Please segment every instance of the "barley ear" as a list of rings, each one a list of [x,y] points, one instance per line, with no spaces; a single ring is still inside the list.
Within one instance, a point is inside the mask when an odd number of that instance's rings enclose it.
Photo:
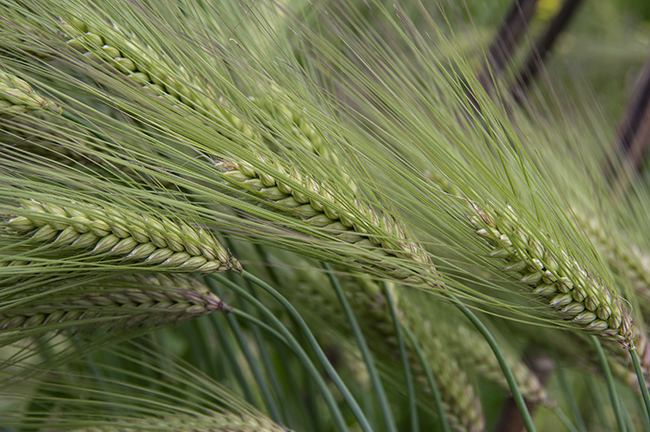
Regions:
[[[463,363],[470,367],[476,374],[498,385],[504,390],[509,391],[509,386],[500,366],[492,350],[483,337],[465,326],[454,323],[453,328],[441,329],[448,334],[447,342],[450,350],[460,359],[464,359]],[[553,407],[555,404],[546,390],[537,377],[524,362],[514,356],[504,352],[507,362],[510,367],[522,394],[527,402]]]
[[[288,100],[286,93],[276,85],[271,85],[252,99],[256,104],[270,115],[280,126],[285,131],[289,131],[304,150],[316,154],[329,163],[331,167],[335,169],[345,183],[349,186],[353,193],[358,193],[358,185],[341,169],[342,163],[336,152],[321,135],[314,124],[308,119],[297,104]],[[287,149],[291,151],[291,146]]]
[[[12,117],[18,114],[30,111],[41,110],[46,110],[58,114],[62,113],[61,108],[53,101],[41,95],[37,92],[25,81],[12,74],[0,70],[0,116],[5,117]]]
[[[644,317],[650,318],[650,255],[646,251],[641,251],[637,245],[633,244],[614,228],[608,226],[607,232],[595,216],[590,216],[573,208],[574,214],[582,229],[587,233],[592,242],[605,257],[611,269],[624,279],[629,280],[634,291],[638,296]]]
[[[91,25],[77,18],[69,18],[68,21],[62,20],[59,25],[67,41],[68,45],[92,59],[101,59],[107,63],[116,71],[126,77],[135,85],[167,99],[174,104],[180,103],[220,124],[228,124],[250,139],[260,140],[259,136],[249,125],[236,115],[226,109],[227,104],[222,97],[216,97],[210,89],[204,88],[195,82],[184,68],[174,63],[167,57],[158,53],[115,25],[107,26]]]
[[[146,429],[159,430],[173,430],[179,432],[193,432],[197,431],[214,432],[228,431],[233,432],[291,432],[259,414],[254,417],[249,414],[237,414],[229,412],[219,413],[213,412],[206,415],[193,415],[181,413],[170,414],[160,418],[150,417],[132,418],[132,427],[123,428],[121,421],[119,426],[106,425],[103,421],[103,425],[88,428],[74,429],[74,432],[110,432],[133,431]]]
[[[221,299],[212,293],[203,285],[186,277],[154,275],[146,277],[139,275],[112,280],[107,279],[100,282],[84,285],[82,290],[75,290],[62,294],[57,294],[57,298],[65,295],[66,299],[50,300],[45,296],[36,301],[29,301],[21,306],[5,308],[0,313],[0,331],[8,331],[20,329],[31,329],[56,324],[67,324],[73,326],[81,326],[93,323],[95,329],[99,327],[109,327],[109,330],[134,326],[157,326],[172,322],[177,323],[203,316],[215,311],[229,312],[231,308],[223,303]],[[125,282],[133,288],[120,288]]]
[[[115,257],[130,265],[154,267],[167,271],[209,273],[232,270],[244,271],[238,261],[208,232],[200,228],[195,228],[182,222],[117,208],[74,203],[65,206],[32,200],[22,201],[21,216],[14,217],[5,222],[6,232],[21,234],[23,238],[39,244],[45,243],[75,252],[89,250],[92,256]]]
[[[485,430],[485,422],[482,405],[477,393],[469,377],[458,361],[451,354],[441,338],[434,336],[436,331],[429,320],[418,327],[412,329],[423,350],[436,379],[450,426],[459,432],[479,432]],[[427,386],[427,382],[422,374],[417,379],[422,385]]]
[[[525,225],[510,208],[500,212],[493,210],[480,209],[474,204],[475,214],[470,220],[476,232],[489,246],[489,257],[505,261],[503,271],[510,275],[514,275],[519,282],[529,287],[532,293],[542,298],[559,319],[576,324],[582,331],[621,343],[625,346],[631,346],[636,332],[631,318],[617,297],[605,286],[598,282],[598,278],[588,272],[573,258],[549,239],[541,239],[525,228]]]
[[[302,174],[296,169],[287,169],[279,161],[259,156],[260,163],[270,169],[256,168],[246,162],[224,161],[216,164],[226,181],[243,189],[252,190],[265,201],[275,206],[270,207],[275,211],[279,208],[327,235],[333,236],[346,242],[381,254],[409,260],[417,265],[417,270],[410,271],[400,268],[385,260],[374,260],[374,268],[389,276],[408,282],[420,283],[424,282],[437,288],[441,287],[437,274],[430,258],[424,247],[414,240],[403,225],[396,219],[384,213],[380,213],[354,196],[347,194],[345,200],[354,204],[355,211],[344,211],[345,207],[337,202],[338,197],[346,195],[328,185],[308,176]],[[275,178],[271,173],[275,171],[283,173],[292,183],[300,185],[302,190],[293,187],[287,182]],[[309,196],[302,191],[309,190]]]

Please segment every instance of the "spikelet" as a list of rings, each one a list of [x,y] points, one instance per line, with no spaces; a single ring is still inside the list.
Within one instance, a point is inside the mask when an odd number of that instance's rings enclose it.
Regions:
[[[28,83],[14,75],[0,70],[0,117],[12,117],[18,114],[30,111],[41,110],[46,110],[57,114],[61,114],[61,109],[56,103],[34,91]]]
[[[68,299],[61,301],[45,302],[47,297],[39,298],[38,303],[30,302],[14,308],[6,308],[0,311],[0,331],[5,331],[42,326],[59,323],[67,323],[73,325],[84,325],[84,320],[106,318],[97,322],[95,326],[110,325],[111,329],[120,327],[125,328],[135,325],[160,325],[172,322],[176,323],[203,316],[215,311],[228,311],[232,309],[223,303],[220,298],[213,294],[203,285],[186,277],[154,275],[147,276],[122,277],[114,282],[119,286],[122,280],[143,288],[113,289],[104,289],[114,284],[110,279],[84,286],[82,291],[75,291],[69,294]]]
[[[215,97],[209,90],[197,85],[183,68],[143,44],[134,37],[130,37],[116,26],[93,27],[76,18],[71,18],[69,22],[61,21],[60,26],[69,46],[83,53],[88,57],[102,59],[114,69],[128,78],[136,85],[167,99],[174,104],[180,103],[195,110],[220,124],[229,124],[247,137],[253,139],[260,139],[253,129],[236,115],[226,110],[226,102],[220,97]]]
[[[470,220],[476,231],[490,246],[490,257],[505,260],[506,266],[503,271],[514,275],[519,282],[530,287],[532,293],[544,299],[549,308],[553,309],[559,318],[578,325],[583,331],[621,343],[626,347],[631,346],[637,330],[633,327],[632,320],[618,298],[611,293],[609,289],[598,282],[596,277],[592,276],[574,259],[559,247],[549,248],[550,240],[542,241],[525,228],[511,209],[500,213],[482,210],[474,206],[476,213]]]
[[[413,276],[412,272],[398,268],[386,261],[380,260],[375,261],[375,269],[392,277],[418,283],[423,281],[439,288],[438,278],[430,258],[423,247],[411,238],[402,224],[387,214],[381,214],[354,197],[350,197],[348,201],[354,203],[356,212],[342,212],[328,186],[307,176],[303,177],[296,168],[289,173],[278,161],[272,161],[260,156],[260,161],[291,178],[296,183],[304,186],[310,193],[309,197],[280,180],[265,172],[256,169],[248,163],[239,163],[232,161],[218,162],[217,166],[226,180],[240,187],[255,191],[260,197],[329,235],[332,235],[348,243],[366,248],[378,253],[411,260],[418,265],[418,276]]]
[[[21,202],[24,215],[11,218],[4,224],[8,233],[19,233],[34,243],[40,244],[45,243],[74,251],[87,250],[93,255],[119,258],[130,265],[151,266],[167,271],[208,273],[232,270],[242,271],[241,265],[217,241],[211,234],[199,228],[193,228],[185,223],[135,212],[113,208],[103,208],[92,205],[72,204],[64,207],[50,203],[29,200]]]

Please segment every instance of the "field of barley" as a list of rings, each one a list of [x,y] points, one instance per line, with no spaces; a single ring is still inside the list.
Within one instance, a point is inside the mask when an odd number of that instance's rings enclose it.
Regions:
[[[650,2],[639,0],[0,0],[0,432],[228,431],[233,432],[625,432],[650,430],[650,252]]]

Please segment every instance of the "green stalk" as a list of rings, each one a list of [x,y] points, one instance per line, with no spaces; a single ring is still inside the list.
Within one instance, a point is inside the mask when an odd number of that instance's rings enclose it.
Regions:
[[[251,281],[265,290],[280,302],[288,311],[306,337],[313,350],[314,350],[319,360],[334,383],[339,390],[355,416],[359,422],[361,429],[365,432],[373,432],[367,419],[357,402],[349,391],[340,377],[327,358],[325,354],[306,324],[303,319],[294,307],[278,292],[269,285],[248,272],[244,270],[242,276]],[[219,275],[212,276],[223,280],[227,280]]]
[[[201,370],[207,372],[208,368],[207,360],[208,358],[207,352],[205,350],[205,344],[201,343],[206,339],[203,339],[200,328],[198,324],[197,320],[192,320],[191,324],[193,328],[191,332],[189,332],[188,336],[190,347],[190,352],[196,366]]]
[[[474,325],[483,336],[492,349],[497,359],[510,388],[512,396],[521,415],[525,427],[528,432],[537,432],[522,395],[519,389],[513,374],[505,359],[503,354],[493,336],[487,328],[472,311],[468,308],[455,296],[449,292],[444,292],[451,301]]]
[[[251,388],[236,358],[235,350],[230,341],[221,323],[219,323],[219,317],[215,314],[211,314],[214,326],[217,331],[217,336],[219,339],[228,360],[237,380],[240,384],[244,393],[245,398],[252,406],[255,402],[255,398]]]
[[[578,430],[578,429],[571,421],[563,411],[559,408],[555,408],[554,412],[555,412],[558,417],[570,431],[571,432],[584,432],[587,430]]]
[[[282,344],[289,347],[291,346],[284,336],[267,324],[261,320],[248,313],[242,311],[238,309],[234,309],[232,313],[246,320],[253,325],[258,327],[274,336],[275,338],[274,342],[279,342],[283,343],[275,346],[279,353],[283,348]],[[300,388],[298,384],[295,380],[293,374],[289,373],[288,376],[291,388],[296,389]],[[286,357],[281,355],[281,362],[285,367],[287,363]],[[290,417],[288,413],[285,413],[285,416],[288,420]],[[294,428],[291,424],[287,426]],[[312,429],[316,426],[312,424]],[[286,399],[281,399],[282,401],[286,401]]]
[[[304,415],[309,409],[304,397],[298,393],[299,386],[292,371],[290,370],[287,362],[283,360],[283,354],[277,341],[273,341],[276,351],[280,357],[280,367],[289,381],[287,388],[296,395],[295,400],[302,404],[304,409],[301,413],[303,417],[309,417]],[[254,245],[256,251],[261,257],[263,262],[268,263],[272,261],[267,249],[259,244]],[[274,268],[270,266],[261,266],[269,276],[273,284],[278,284],[280,280]],[[310,417],[305,420],[310,423],[310,429],[315,431],[319,430],[320,425],[319,421]],[[257,295],[253,286],[249,283],[249,288],[252,294],[257,298]],[[229,246],[230,247],[234,246],[227,238],[226,240]]]
[[[305,406],[305,410],[304,414],[310,427],[306,428],[315,432],[324,432],[326,429],[326,424],[319,411],[316,396],[317,398],[317,389],[314,388],[314,383],[309,379],[303,376],[303,378],[305,393],[304,397],[299,397]],[[299,387],[295,386],[294,388],[297,392]]]
[[[382,415],[388,431],[393,432],[397,432],[397,428],[395,422],[385,391],[371,353],[360,327],[345,295],[338,279],[334,274],[330,265],[325,262],[324,266],[328,273],[329,278],[344,312],[349,323],[353,334],[356,340],[367,368],[381,411]]]
[[[310,425],[309,429],[318,432],[322,430],[322,425],[318,415],[318,411],[315,407],[311,406],[312,402],[309,398],[299,394],[299,385],[289,367],[289,363],[285,361],[284,354],[276,345],[276,350],[280,357],[280,361],[282,369],[288,380],[288,389],[292,390],[296,396],[296,400],[302,404],[304,409],[301,413],[305,419]],[[262,262],[271,263],[272,259],[267,248],[257,243],[254,245],[256,252],[262,257]],[[275,284],[279,283],[280,279],[274,267],[271,265],[267,266],[262,266],[269,276],[271,281]],[[256,294],[251,286],[251,291],[255,296]],[[307,383],[311,388],[311,382]],[[277,345],[277,340],[273,342]],[[305,414],[309,412],[309,416]]]
[[[650,420],[647,415],[642,415],[643,421],[644,429],[646,432],[650,431]],[[642,411],[643,410],[645,409],[644,404],[642,397],[638,398],[639,407]]]
[[[642,370],[640,364],[637,352],[636,347],[633,347],[629,352],[632,360],[639,385],[642,394],[645,411],[644,409],[643,412],[644,423],[646,426],[646,431],[650,431],[649,424],[650,426],[650,394],[649,394],[645,378]]]
[[[606,432],[613,432],[606,417],[607,411],[606,406],[602,399],[602,394],[599,385],[596,381],[594,373],[586,377],[586,381],[589,388],[589,394],[593,400],[595,406],[594,409],[595,417],[592,423],[600,425]]]
[[[236,379],[241,385],[245,398],[249,403],[254,404],[255,399],[251,389],[236,359],[235,351],[230,342],[219,320],[220,318],[215,314],[210,314],[210,318],[211,318],[221,346],[232,369]],[[213,287],[213,281],[206,277],[204,279],[212,289]]]
[[[408,326],[404,326],[404,330],[415,350],[418,356],[427,378],[428,384],[431,389],[440,420],[441,426],[441,430],[444,432],[451,432],[451,431],[443,405],[441,394],[427,360],[418,342]]]
[[[385,281],[381,281],[382,291],[387,300],[393,322],[395,326],[395,331],[399,347],[405,375],[409,404],[409,408],[411,420],[411,428],[413,432],[417,432],[420,431],[417,408],[417,400],[415,392],[415,388],[405,344],[402,329],[402,325],[397,314],[397,310],[389,289]]]
[[[575,399],[569,388],[566,376],[557,352],[554,351],[553,354],[556,365],[558,376],[562,390],[565,396],[567,402],[572,412],[578,428],[580,432],[587,432],[586,426]]]
[[[254,378],[259,387],[262,397],[272,419],[278,423],[282,423],[280,412],[271,394],[265,378],[260,369],[255,357],[252,352],[239,323],[234,315],[228,314],[226,318],[240,346],[250,368]],[[219,287],[215,285],[212,289],[221,299],[221,293]]]
[[[272,364],[270,355],[259,328],[260,327],[254,326],[251,330],[266,374],[277,398],[277,400],[281,402],[282,416],[285,421],[281,423],[285,424],[288,419],[289,415],[286,405],[281,401],[285,401],[285,397],[276,371]],[[238,251],[236,246],[229,237],[225,237],[225,243],[228,248],[233,254],[238,256]],[[253,296],[257,298],[255,290],[250,281],[246,281],[246,286]],[[245,312],[251,314],[249,303],[245,302],[242,306]]]
[[[213,349],[206,348],[206,361],[209,363],[207,373],[217,381],[224,381],[228,379],[228,374],[225,372],[228,367],[227,363],[227,359],[225,359],[220,354],[221,347],[216,344],[210,348]],[[202,340],[206,341],[210,339],[209,335],[212,333],[212,323],[206,319],[204,320],[193,320],[193,322],[197,322]]]
[[[270,355],[260,330],[259,326],[253,326],[251,329],[263,366],[272,388],[278,400],[281,404],[282,414],[281,418],[286,420],[288,417],[287,409],[284,403],[281,402],[285,400],[284,393],[282,389],[275,369],[272,364]],[[245,302],[242,306],[243,311],[251,314],[248,303]],[[256,296],[250,284],[247,285],[253,296]]]
[[[233,309],[232,314],[238,316],[247,321],[251,324],[257,326],[261,329],[273,335],[277,339],[285,344],[289,345],[289,343],[284,336],[270,326],[259,319],[255,317],[249,313],[242,311],[238,309]]]
[[[615,386],[615,383],[606,356],[600,342],[596,336],[589,336],[596,350],[605,378],[607,384],[611,402],[614,411],[618,426],[620,432],[626,432],[626,428],[622,413],[618,396]]]
[[[320,390],[324,400],[332,415],[334,423],[339,431],[344,432],[348,431],[347,425],[333,397],[320,373],[313,364],[301,346],[276,316],[258,300],[245,290],[225,278],[218,275],[212,274],[210,278],[218,279],[223,284],[259,309],[276,327],[284,336],[289,343],[295,354],[303,364],[316,383]],[[217,285],[212,281],[211,287]],[[325,359],[331,368],[331,364]]]

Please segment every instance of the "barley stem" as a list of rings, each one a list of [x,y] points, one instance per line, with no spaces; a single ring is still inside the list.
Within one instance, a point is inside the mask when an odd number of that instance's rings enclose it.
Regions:
[[[567,401],[580,432],[588,432],[584,419],[574,396],[571,391],[562,363],[556,351],[553,351],[553,355],[556,365],[558,376],[558,378],[566,400]]]
[[[485,325],[480,321],[476,315],[451,293],[446,290],[445,294],[449,299],[470,321],[484,337],[492,349],[498,361],[507,380],[515,402],[521,414],[525,427],[528,432],[535,432],[536,430],[533,422],[522,395],[518,387],[516,380],[501,351],[496,341]]]
[[[484,419],[479,399],[465,372],[461,369],[456,357],[449,354],[449,344],[442,340],[440,334],[446,332],[437,325],[428,328],[422,321],[422,315],[416,307],[406,309],[403,317],[398,317],[400,325],[409,321],[415,329],[420,330],[418,336],[425,345],[426,355],[441,388],[446,416],[455,429],[461,431],[484,431]],[[363,277],[341,279],[349,302],[358,306],[355,310],[355,315],[364,330],[364,335],[371,344],[372,352],[376,359],[386,359],[390,361],[401,361],[400,348],[395,331],[395,322],[390,319],[391,312],[387,300],[378,283]],[[339,303],[322,291],[324,280],[305,273],[307,280],[299,282],[297,288],[286,290],[286,294],[293,303],[304,307],[303,315],[315,315],[319,321],[338,323],[339,331],[347,337],[351,327],[340,324],[347,322]],[[418,370],[417,381],[423,393],[428,396],[431,390],[426,384],[426,377]],[[410,358],[417,358],[410,343],[406,348]],[[397,299],[397,291],[392,295]],[[481,338],[480,342],[487,345]],[[321,327],[317,323],[315,328]]]
[[[325,402],[329,409],[337,429],[341,432],[347,432],[348,430],[346,423],[338,406],[321,375],[309,358],[301,346],[276,316],[270,311],[258,300],[245,290],[228,280],[217,275],[211,275],[205,279],[214,290],[216,280],[223,284],[260,310],[275,326],[284,336],[289,343],[295,354],[300,360],[310,375],[315,381]],[[316,351],[320,361],[329,365],[329,368],[333,369],[330,363],[324,355],[319,356],[318,351]],[[324,364],[323,366],[328,369]]]
[[[372,355],[359,325],[349,304],[337,277],[334,274],[330,265],[325,262],[324,266],[327,271],[332,286],[334,290],[352,331],[362,355],[363,360],[366,365],[382,414],[387,430],[393,432],[397,432],[394,418],[382,383],[380,378]]]
[[[319,360],[332,380],[343,396],[356,418],[364,432],[372,432],[372,428],[357,402],[349,391],[340,377],[329,361],[303,319],[290,302],[289,302],[280,294],[274,289],[263,281],[244,270],[242,276],[259,286],[270,294],[284,306],[295,321],[307,339],[310,345],[315,352]],[[214,275],[215,278],[219,278],[230,287],[235,289],[236,285],[231,283],[219,275]],[[245,292],[237,287],[238,292]],[[248,296],[252,296],[246,292]]]
[[[600,362],[605,378],[607,385],[612,407],[614,411],[618,426],[619,432],[626,432],[626,426],[623,417],[620,404],[620,400],[618,396],[610,367],[599,340],[596,336],[591,336],[590,338],[593,344]]]
[[[417,340],[407,325],[404,330],[416,352],[422,366],[425,372],[428,384],[431,389],[441,423],[441,428],[443,432],[451,432],[447,417],[442,400],[441,394],[434,377],[427,359],[424,354]]]
[[[223,350],[230,365],[237,381],[240,384],[243,391],[245,400],[250,404],[254,404],[255,399],[253,393],[249,384],[245,377],[241,367],[236,358],[235,351],[219,319],[215,314],[210,315],[217,334],[219,345]],[[208,284],[214,289],[213,281],[206,277],[205,279]]]
[[[650,394],[648,390],[648,383],[647,383],[639,361],[639,357],[637,352],[636,347],[632,347],[629,351],[633,364],[634,368],[638,381],[642,396],[644,409],[643,418],[644,416],[644,422],[646,425],[650,425]]]
[[[226,318],[231,329],[241,349],[253,375],[255,382],[258,386],[265,404],[269,411],[271,417],[274,421],[283,422],[277,405],[272,395],[266,380],[259,366],[257,358],[253,353],[247,340],[235,316],[229,314]],[[219,286],[215,285],[213,287],[214,292],[220,297],[222,297]]]
[[[394,324],[395,332],[405,375],[411,420],[411,427],[413,432],[419,432],[419,422],[417,408],[417,399],[410,364],[403,333],[403,324],[399,319],[396,306],[387,284],[382,280],[382,292],[387,301],[390,312],[391,318]]]

